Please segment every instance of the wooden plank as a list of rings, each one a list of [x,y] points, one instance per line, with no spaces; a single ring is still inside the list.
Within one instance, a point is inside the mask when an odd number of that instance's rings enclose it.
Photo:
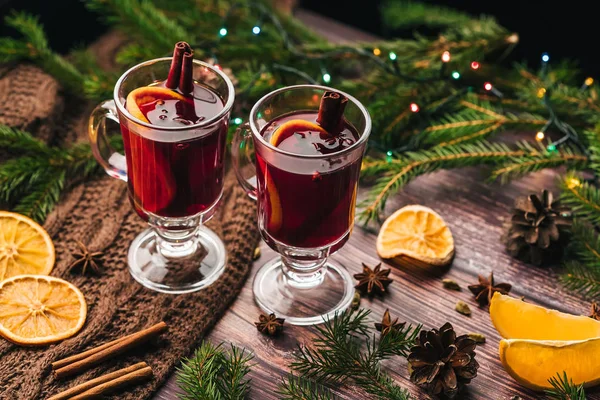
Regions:
[[[363,299],[361,306],[372,310],[373,321],[380,319],[386,308],[401,320],[414,324],[421,323],[426,328],[439,327],[446,322],[452,322],[458,334],[477,331],[486,335],[487,343],[477,347],[477,358],[481,366],[477,378],[469,385],[461,398],[470,399],[509,399],[517,395],[525,399],[539,398],[539,395],[518,385],[502,368],[497,355],[499,338],[491,323],[487,309],[478,307],[466,286],[476,282],[478,274],[488,275],[493,270],[498,282],[513,283],[512,295],[523,296],[528,301],[572,313],[586,314],[590,305],[561,288],[556,278],[557,271],[530,266],[513,259],[506,254],[500,239],[504,223],[510,214],[515,197],[549,188],[557,194],[556,173],[548,171],[537,173],[507,185],[484,183],[489,171],[477,167],[459,170],[438,172],[417,179],[388,201],[385,216],[406,204],[420,204],[431,207],[441,214],[453,232],[457,252],[452,267],[437,274],[417,269],[410,269],[386,263],[393,271],[391,276],[394,280],[389,295],[382,299]],[[253,380],[250,398],[264,400],[277,399],[275,392],[280,379],[289,371],[288,365],[293,359],[293,351],[299,343],[309,343],[315,332],[314,328],[286,326],[284,336],[277,338],[265,337],[256,330],[253,324],[260,312],[253,300],[252,279],[259,267],[276,254],[263,243],[261,258],[255,262],[251,275],[237,300],[207,338],[215,343],[230,342],[253,352],[256,364],[249,376]],[[361,262],[374,265],[380,262],[375,250],[376,233],[357,228],[346,245],[332,258],[343,263],[353,274],[361,271]],[[399,385],[407,388],[417,398],[429,398],[409,381],[405,360],[398,357],[384,364]],[[328,23],[324,29],[322,18],[318,17],[320,31],[333,40],[351,37],[347,26],[342,32],[335,30],[336,24]],[[173,377],[154,398],[164,400],[176,398],[177,387]],[[353,387],[344,386],[335,391],[343,399],[365,399],[364,393]],[[451,292],[442,288],[441,277],[451,278],[461,285],[463,292]],[[457,300],[463,300],[469,304],[473,312],[472,317],[466,317],[453,310]],[[600,390],[588,390],[589,399],[600,399]],[[364,197],[364,187],[360,197]]]

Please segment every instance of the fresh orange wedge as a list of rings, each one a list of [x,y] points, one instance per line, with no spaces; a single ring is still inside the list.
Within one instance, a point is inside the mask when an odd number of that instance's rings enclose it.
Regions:
[[[521,384],[535,390],[540,390],[550,388],[549,379],[564,371],[575,385],[583,384],[587,387],[600,383],[600,337],[586,340],[570,341],[543,341],[519,339],[501,339],[499,348],[501,362],[508,373]],[[520,322],[514,321],[515,326]]]
[[[0,280],[23,274],[31,274],[48,275],[53,268],[55,260],[55,251],[53,243],[47,232],[38,224],[29,218],[19,214],[0,210]]]
[[[69,282],[51,276],[29,275],[19,275],[0,282],[0,335],[17,344],[40,345],[52,343],[73,336],[81,329],[86,319],[87,311],[86,302],[81,292]]]
[[[168,88],[147,86],[135,89],[128,94],[126,101],[126,107],[131,115],[140,120],[147,123],[149,121],[141,110],[139,105],[150,103],[157,100],[187,100],[184,96]]]
[[[315,131],[327,134],[327,131],[320,126],[315,123],[300,119],[296,119],[287,121],[278,127],[273,134],[270,139],[270,144],[277,146],[286,139],[292,136],[295,132]]]
[[[381,258],[389,259],[393,258],[401,261],[405,258],[419,261],[427,265],[443,266],[450,262],[454,254],[454,240],[449,228],[439,214],[427,207],[416,205],[410,205],[404,207],[393,214],[385,221],[380,230],[376,243],[377,252]]]
[[[492,322],[496,329],[503,338],[514,339],[557,340],[572,341],[600,337],[600,322],[586,316],[578,316],[564,313],[528,303],[512,297],[495,292],[490,304],[490,315]],[[600,370],[600,360],[597,368]]]

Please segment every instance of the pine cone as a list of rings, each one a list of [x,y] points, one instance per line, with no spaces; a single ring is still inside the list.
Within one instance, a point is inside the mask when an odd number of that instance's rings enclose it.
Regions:
[[[433,329],[428,331],[422,330],[418,339],[418,344],[412,348],[408,358],[410,377],[412,382],[424,388],[430,395],[437,395],[442,393],[449,398],[454,398],[463,384],[467,384],[477,376],[478,363],[475,359],[476,342],[465,335],[457,337],[451,323],[446,323],[439,330]]]
[[[540,199],[537,195],[533,194],[527,197],[521,197],[516,200],[512,218],[504,237],[507,250],[510,255],[535,265],[541,265],[550,261],[555,262],[562,257],[562,252],[568,240],[568,233],[572,220],[572,215],[568,207],[561,207],[558,202],[553,202],[553,195],[545,189]]]

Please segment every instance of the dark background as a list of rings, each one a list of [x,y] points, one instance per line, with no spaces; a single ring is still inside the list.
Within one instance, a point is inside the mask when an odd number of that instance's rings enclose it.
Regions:
[[[600,20],[594,12],[594,1],[575,0],[550,2],[533,2],[525,0],[453,0],[431,0],[430,3],[449,6],[475,15],[486,14],[495,16],[500,24],[515,32],[519,33],[520,43],[507,61],[525,61],[535,68],[539,63],[541,53],[548,52],[552,61],[564,58],[577,60],[585,75],[597,76],[600,59],[600,46],[597,41],[600,36]],[[0,15],[4,16],[12,9],[26,10],[41,16],[41,20],[47,30],[52,47],[61,52],[66,52],[74,46],[87,44],[107,29],[97,19],[97,15],[87,12],[81,0],[0,0]],[[382,0],[300,0],[301,6],[321,14],[326,15],[374,34],[386,36],[381,27],[379,9]],[[2,25],[0,35],[6,35],[12,33]]]

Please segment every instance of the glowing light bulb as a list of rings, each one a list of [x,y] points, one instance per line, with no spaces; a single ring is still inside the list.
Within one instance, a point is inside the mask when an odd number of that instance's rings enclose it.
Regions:
[[[234,117],[234,121],[233,119],[234,124],[239,125],[243,122],[242,118],[238,117],[236,117],[235,119]]]
[[[541,142],[545,137],[545,136],[544,132],[540,131],[537,132],[535,137],[537,141]]]
[[[540,88],[539,90],[538,88],[537,97],[539,98],[543,98],[546,92],[546,89],[544,88]]]
[[[388,150],[386,154],[388,157],[392,157],[393,156],[393,152],[390,150]]]
[[[567,180],[567,187],[570,189],[572,189],[581,185],[581,181],[579,179],[575,178],[571,178]]]
[[[550,152],[553,152],[557,150],[556,146],[553,144],[551,144],[547,146],[547,150]]]
[[[543,52],[541,58],[544,63],[545,63],[549,62],[550,58],[549,54],[545,52],[544,54]]]
[[[220,64],[214,64],[214,67],[219,70],[222,70],[222,66],[221,68]]]
[[[594,79],[591,77],[587,77],[589,78],[586,78],[584,82],[586,86],[590,86],[594,83]]]
[[[260,34],[261,30],[262,29],[258,26],[254,26],[252,29],[253,34],[257,35]]]
[[[444,51],[442,54],[441,58],[442,62],[446,63],[450,61],[451,57],[451,55],[449,51]]]
[[[378,48],[374,48],[373,50],[373,54],[376,56],[380,56],[381,54],[381,50]]]
[[[397,57],[396,53],[392,52],[390,52],[389,55],[390,60],[394,61],[398,58]]]
[[[474,62],[471,62],[471,68],[474,70],[476,70],[480,68],[480,63],[476,61],[472,61]]]
[[[419,112],[420,108],[419,108],[418,104],[414,103],[411,103],[410,106],[410,110],[414,113],[415,113]]]
[[[219,30],[219,35],[222,37],[226,36],[228,32],[226,28],[225,29],[224,27]]]
[[[331,77],[330,74],[326,73],[322,76],[324,82],[327,83],[328,83],[331,81]]]
[[[493,87],[491,83],[489,82],[485,82],[484,85],[484,89],[487,91],[491,91]]]
[[[453,71],[451,75],[453,79],[457,80],[458,79],[460,78],[460,73],[457,71]]]

